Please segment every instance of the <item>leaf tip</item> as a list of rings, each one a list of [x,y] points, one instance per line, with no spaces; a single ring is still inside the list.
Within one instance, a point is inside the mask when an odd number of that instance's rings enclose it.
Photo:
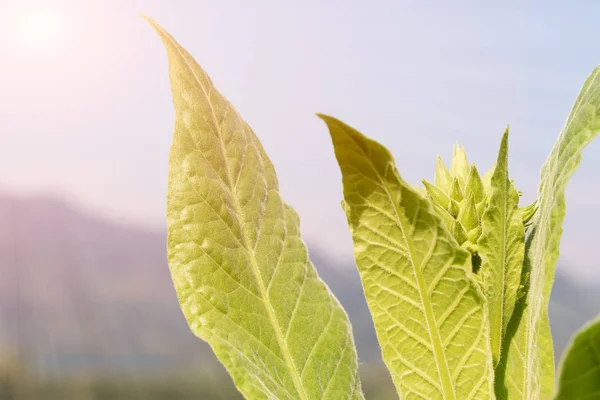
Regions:
[[[333,125],[336,120],[335,118],[330,116],[323,113],[315,113],[315,115],[323,121],[329,129],[331,131]]]
[[[167,48],[169,47],[168,45],[171,41],[175,42],[171,35],[154,20],[150,17],[144,14],[139,13],[141,14],[139,15],[148,22],[163,41]]]
[[[498,156],[498,161],[507,159],[508,155],[508,141],[509,131],[509,127],[508,124],[502,136],[500,147],[500,150]]]
[[[341,121],[336,118],[326,114],[320,113],[316,113],[316,116],[323,120],[329,129],[331,134],[333,134],[333,129],[336,128],[343,128],[347,129],[351,127],[349,127]]]
[[[155,30],[159,30],[160,28],[160,26],[150,17],[142,13],[140,13],[139,16],[149,23]]]

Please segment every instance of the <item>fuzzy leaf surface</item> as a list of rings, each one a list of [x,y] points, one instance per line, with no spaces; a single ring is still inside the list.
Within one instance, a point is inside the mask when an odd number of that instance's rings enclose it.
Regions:
[[[478,241],[479,255],[482,260],[481,270],[483,285],[483,290],[488,302],[488,314],[490,322],[490,338],[495,365],[498,361],[500,356],[502,341],[509,321],[514,309],[519,288],[524,257],[525,237],[525,232],[521,214],[518,207],[519,197],[516,189],[509,179],[508,170],[508,130],[506,130],[502,139],[497,161],[490,181],[491,191],[489,202],[482,216],[482,235]]]
[[[461,400],[494,398],[492,360],[489,342],[489,330],[483,296],[472,276],[470,254],[459,246],[436,213],[430,200],[417,192],[399,176],[392,156],[386,148],[332,117],[320,116],[328,125],[338,162],[342,172],[347,219],[353,237],[355,257],[386,365],[390,371],[399,395],[403,400],[431,399]]]
[[[248,399],[363,399],[357,371],[357,360],[350,323],[340,304],[318,276],[310,261],[300,236],[298,215],[281,198],[274,168],[254,133],[215,87],[207,75],[188,53],[162,28],[150,21],[166,45],[175,112],[175,129],[170,156],[167,206],[169,266],[182,310],[193,332],[208,343],[231,375],[240,392]]]
[[[532,220],[531,233],[527,239],[525,264],[522,276],[529,276],[528,282],[523,282],[526,287],[526,295],[518,301],[507,331],[502,358],[497,370],[496,391],[498,399],[544,400],[552,398],[554,387],[554,357],[547,310],[554,277],[555,268],[559,253],[560,238],[562,234],[562,224],[566,213],[565,192],[568,181],[580,164],[583,150],[600,133],[600,67],[597,67],[587,79],[555,144],[541,171],[541,180],[538,192],[538,209]]]

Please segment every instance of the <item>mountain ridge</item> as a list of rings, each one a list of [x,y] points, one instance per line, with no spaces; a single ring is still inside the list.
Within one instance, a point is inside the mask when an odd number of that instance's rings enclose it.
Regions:
[[[166,233],[91,215],[54,197],[38,196],[13,196],[0,193],[0,290],[0,348],[15,351],[26,365],[41,375],[58,373],[121,372],[131,373],[187,370],[197,366],[216,365],[216,360],[209,347],[191,333],[179,308],[168,269],[166,253]],[[307,240],[310,256],[319,274],[337,296],[350,316],[361,363],[380,363],[380,352],[356,268],[352,266],[332,266],[324,250]],[[600,302],[599,290],[583,287],[558,274],[551,302],[550,316],[558,357],[573,331],[593,315]]]

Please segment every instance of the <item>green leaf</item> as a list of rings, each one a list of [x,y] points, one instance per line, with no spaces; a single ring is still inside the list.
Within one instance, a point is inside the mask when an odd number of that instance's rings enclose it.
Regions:
[[[578,332],[576,334],[569,345],[561,362],[556,400],[564,400],[595,399],[600,398],[600,317],[589,323]]]
[[[306,248],[300,236],[298,215],[281,199],[274,168],[254,133],[213,85],[208,76],[187,52],[161,27],[149,20],[162,39],[167,49],[175,113],[175,129],[170,156],[167,208],[169,266],[182,310],[193,332],[211,345],[218,358],[225,366],[242,394],[249,399],[363,399],[357,372],[357,361],[350,323],[340,304],[319,277],[309,260]]]
[[[334,118],[320,115],[328,125],[342,174],[348,223],[353,236],[355,256],[369,307],[372,315],[385,362],[402,399],[433,399],[460,400],[493,398],[493,371],[484,299],[471,272],[470,254],[458,245],[436,213],[430,200],[418,193],[398,175],[392,155],[381,145]]]
[[[487,207],[483,214],[481,223],[482,229],[482,234],[478,242],[479,255],[482,261],[481,269],[484,293],[488,302],[488,314],[490,322],[490,338],[495,365],[498,361],[501,351],[502,341],[515,306],[524,259],[525,232],[522,220],[522,216],[518,208],[519,197],[517,191],[509,179],[508,170],[508,128],[503,135],[497,161],[490,182],[491,193]]]
[[[561,132],[548,158],[542,168],[540,186],[538,190],[537,211],[532,220],[531,230],[527,245],[524,272],[529,274],[529,279],[526,283],[526,294],[517,304],[507,331],[505,347],[507,351],[503,355],[497,373],[497,396],[502,399],[514,399],[535,400],[551,398],[554,387],[554,365],[552,344],[547,309],[554,276],[555,267],[559,252],[559,246],[566,209],[565,198],[565,191],[568,180],[580,164],[583,150],[600,132],[600,67],[597,67],[587,79]]]

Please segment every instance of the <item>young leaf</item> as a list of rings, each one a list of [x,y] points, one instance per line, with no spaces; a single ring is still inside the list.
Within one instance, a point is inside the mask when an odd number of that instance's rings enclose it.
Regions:
[[[508,174],[508,128],[503,135],[497,161],[490,181],[491,193],[489,201],[482,217],[482,234],[478,242],[479,255],[482,261],[481,269],[484,293],[488,302],[488,314],[490,322],[490,334],[491,344],[495,365],[499,360],[502,342],[509,321],[513,312],[520,283],[524,254],[525,232],[521,214],[518,208],[519,197],[517,191],[510,181]]]
[[[167,49],[175,113],[175,130],[171,149],[167,205],[169,265],[182,310],[193,332],[208,343],[232,376],[239,390],[247,399],[363,399],[357,372],[357,360],[350,324],[344,310],[315,272],[300,236],[298,216],[282,199],[273,167],[254,133],[213,85],[208,76],[187,52],[161,27],[149,20],[162,39]]]
[[[600,317],[589,323],[578,332],[576,334],[569,345],[562,360],[560,368],[557,394],[554,400],[591,399],[595,399],[600,397]]]
[[[530,225],[530,221],[533,216],[537,210],[537,200],[531,204],[527,206],[520,208],[524,225],[527,227]]]
[[[515,399],[534,400],[551,398],[554,387],[554,365],[552,343],[547,311],[556,262],[559,254],[559,245],[566,208],[565,201],[565,191],[568,180],[580,164],[583,150],[600,132],[600,67],[597,67],[586,81],[578,97],[561,133],[541,171],[541,182],[538,191],[538,209],[532,219],[531,232],[528,238],[524,271],[529,277],[526,294],[517,304],[508,328],[502,358],[497,373],[497,396],[501,399]]]
[[[374,322],[385,362],[402,399],[432,399],[461,400],[493,398],[493,371],[484,298],[472,276],[470,254],[458,245],[434,210],[432,202],[412,189],[398,174],[391,154],[381,145],[334,118],[320,115],[329,128],[338,162],[342,171],[347,218],[353,237],[355,256],[367,300]]]

